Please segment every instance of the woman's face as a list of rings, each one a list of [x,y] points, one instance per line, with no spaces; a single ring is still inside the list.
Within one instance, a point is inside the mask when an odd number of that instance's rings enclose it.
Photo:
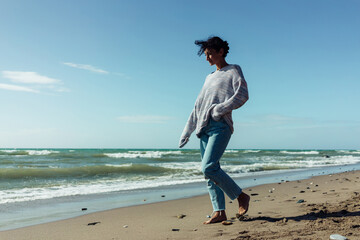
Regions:
[[[206,57],[206,59],[209,63],[211,66],[220,62],[224,59],[223,54],[223,49],[221,49],[217,52],[216,50],[212,49],[205,49],[204,53]]]

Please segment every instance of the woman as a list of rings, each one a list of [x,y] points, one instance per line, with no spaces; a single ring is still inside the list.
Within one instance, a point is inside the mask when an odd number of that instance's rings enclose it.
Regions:
[[[212,217],[203,224],[215,223],[227,220],[225,212],[225,202],[224,191],[232,200],[237,199],[239,206],[238,214],[243,215],[247,212],[249,205],[250,197],[221,169],[219,161],[225,150],[233,132],[232,110],[239,108],[248,100],[247,84],[243,76],[241,68],[237,65],[233,64],[228,64],[225,59],[229,49],[228,43],[217,37],[212,37],[204,41],[194,41],[200,48],[198,55],[200,56],[204,53],[208,62],[212,65],[216,65],[216,70],[207,76],[203,87],[195,103],[195,106],[188,120],[181,137],[179,147],[182,148],[189,140],[191,133],[196,130],[196,134],[200,139],[200,146],[202,162],[202,171],[207,181],[208,189],[214,212]]]

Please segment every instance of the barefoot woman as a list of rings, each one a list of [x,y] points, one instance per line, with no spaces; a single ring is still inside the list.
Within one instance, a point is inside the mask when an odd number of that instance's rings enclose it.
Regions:
[[[212,65],[216,65],[217,70],[208,75],[201,91],[195,103],[195,106],[188,120],[181,137],[179,147],[182,148],[188,141],[192,132],[196,130],[196,134],[200,139],[200,146],[202,162],[202,170],[206,178],[210,197],[214,212],[212,216],[205,224],[220,222],[227,219],[225,212],[225,202],[224,191],[232,200],[237,199],[239,206],[239,214],[242,215],[246,213],[248,209],[250,197],[241,191],[243,190],[220,168],[220,160],[225,150],[233,132],[232,111],[242,106],[248,99],[248,95],[247,84],[243,76],[241,68],[237,65],[233,64],[228,64],[225,59],[229,49],[228,43],[217,37],[212,37],[204,41],[194,41],[200,48],[198,55],[205,54],[207,61]]]

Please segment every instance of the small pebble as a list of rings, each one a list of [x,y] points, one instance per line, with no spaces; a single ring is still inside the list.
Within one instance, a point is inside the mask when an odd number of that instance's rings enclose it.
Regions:
[[[301,190],[303,191],[298,192],[301,193],[305,193],[305,191]]]
[[[305,200],[301,199],[296,202],[298,203],[304,203],[304,201]]]
[[[82,208],[82,211],[86,211],[88,209],[86,208]]]
[[[206,216],[207,218],[211,218],[211,216],[209,215]]]
[[[334,234],[330,235],[330,240],[346,240],[349,239],[341,235],[337,234]]]
[[[101,222],[93,222],[91,223],[86,224],[89,225],[87,226],[99,224]]]
[[[187,216],[183,214],[180,214],[178,215],[177,216],[178,219],[181,219]]]
[[[222,224],[225,225],[229,225],[234,224],[230,221],[222,221]]]
[[[128,225],[124,225],[123,228],[128,228]]]
[[[161,195],[161,197],[165,197],[165,195]]]
[[[172,229],[172,231],[180,231],[180,229],[174,229],[176,228]]]

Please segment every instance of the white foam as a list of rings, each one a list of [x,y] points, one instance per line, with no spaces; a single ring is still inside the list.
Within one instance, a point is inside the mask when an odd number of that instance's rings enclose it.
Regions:
[[[167,168],[174,169],[192,170],[194,170],[199,171],[201,167],[201,162],[199,161],[197,162],[175,162],[159,163],[151,164],[149,165],[155,166]]]
[[[262,150],[244,150],[244,153],[257,153],[261,151]]]
[[[104,155],[109,157],[116,158],[160,158],[165,155],[179,155],[183,152],[179,151],[128,151],[130,152],[120,153],[105,153]]]
[[[311,155],[319,154],[319,152],[317,151],[295,151],[297,152],[293,151],[280,151],[280,153],[285,154],[295,154],[293,155],[303,154],[308,155],[313,154]]]
[[[225,153],[237,153],[240,151],[236,150],[225,150]]]
[[[54,153],[59,153],[59,151],[43,150],[25,150],[25,152],[26,152],[30,155],[48,155]]]
[[[2,152],[9,153],[17,152],[19,150],[1,150]]]
[[[25,188],[14,190],[10,190],[0,191],[0,204],[18,202],[22,202],[46,199],[50,199],[58,197],[62,197],[93,194],[106,193],[127,190],[143,189],[174,185],[203,181],[203,177],[190,178],[185,175],[174,179],[173,176],[165,176],[157,178],[156,181],[150,179],[144,180],[143,179],[135,181],[125,181],[121,179],[118,180],[102,181],[91,183],[72,185],[71,184],[59,186],[55,186],[44,188]]]

